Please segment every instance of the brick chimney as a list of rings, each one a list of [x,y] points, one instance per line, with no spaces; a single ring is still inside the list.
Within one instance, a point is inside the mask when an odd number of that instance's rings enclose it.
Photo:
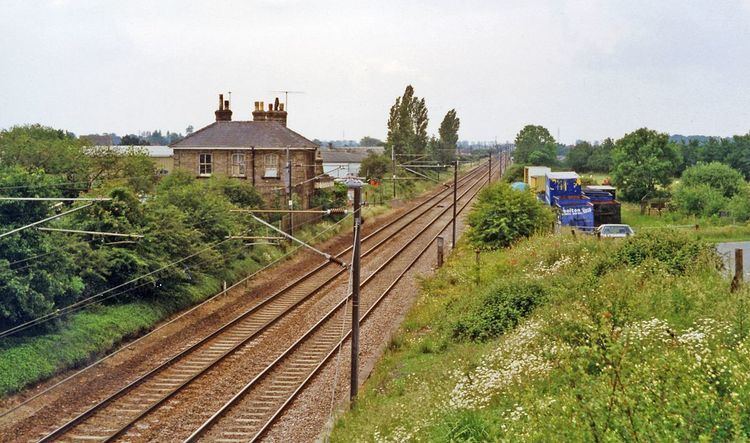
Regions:
[[[252,111],[253,121],[265,121],[267,120],[266,115],[266,113],[263,108],[264,108],[264,102],[260,101],[255,101],[257,102],[254,102],[255,107],[253,113]]]
[[[232,113],[230,109],[230,105],[228,100],[223,100],[223,94],[219,94],[219,109],[215,111],[216,121],[231,121]]]
[[[276,98],[273,104],[268,103],[268,110],[264,111],[264,102],[255,102],[255,109],[252,114],[253,116],[253,121],[275,121],[286,127],[287,121],[287,113],[284,109],[284,104],[279,102],[279,98]]]

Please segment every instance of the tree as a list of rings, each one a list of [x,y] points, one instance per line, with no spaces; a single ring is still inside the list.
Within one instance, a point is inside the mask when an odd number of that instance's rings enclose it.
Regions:
[[[185,128],[186,135],[190,135],[194,132],[194,128],[193,125],[188,125],[186,129]]]
[[[386,144],[381,140],[369,136],[365,136],[359,141],[359,145],[363,147],[370,146],[383,146]]]
[[[588,160],[587,164],[587,168],[589,171],[604,172],[609,172],[612,168],[612,151],[614,148],[614,142],[611,138],[607,138],[599,145],[594,145],[591,155]]]
[[[30,170],[40,169],[47,173],[64,177],[68,182],[85,182],[90,160],[85,154],[85,140],[80,140],[72,133],[35,124],[36,125],[16,126],[6,130],[0,131],[0,165],[17,165]]]
[[[502,182],[497,182],[481,191],[467,219],[470,227],[468,234],[469,241],[477,248],[486,249],[495,249],[509,246],[523,237],[527,237],[537,232],[549,230],[554,218],[552,211],[538,200],[531,191],[518,191],[511,188],[509,184]]]
[[[389,113],[388,125],[388,134],[385,146],[389,156],[392,149],[397,154],[425,153],[428,142],[427,127],[429,119],[425,100],[415,96],[413,87],[408,84],[403,95],[397,98]]]
[[[429,122],[426,104],[424,97],[418,100],[415,96],[412,108],[412,118],[414,129],[413,139],[411,145],[412,153],[417,154],[425,154],[426,152],[428,141],[427,127]]]
[[[516,163],[527,164],[553,166],[557,164],[556,156],[557,148],[557,144],[547,129],[541,126],[527,125],[516,135],[515,144],[514,159]]]
[[[693,187],[702,185],[706,185],[715,189],[723,196],[729,198],[737,194],[745,185],[744,178],[740,172],[725,164],[717,162],[699,163],[686,169],[683,173],[679,185],[681,187]]]
[[[679,150],[675,144],[669,141],[669,135],[645,128],[641,128],[631,133],[627,134],[616,142],[613,152],[613,178],[615,185],[621,188],[617,195],[628,201],[637,201],[654,194],[659,186],[664,187],[668,186],[681,161]]]
[[[391,161],[383,155],[378,154],[374,152],[370,152],[366,158],[361,161],[360,168],[360,174],[361,174],[368,178],[382,179],[386,174],[390,168]]]
[[[120,144],[122,146],[147,146],[151,144],[145,139],[139,136],[133,134],[129,134],[122,137]]]
[[[589,160],[593,153],[594,148],[588,141],[579,141],[571,148],[566,157],[566,164],[571,170],[576,171],[585,172],[589,171]]]
[[[434,158],[444,165],[455,160],[455,156],[458,140],[458,133],[460,126],[460,120],[457,116],[455,109],[451,109],[446,114],[442,121],[438,131],[439,135],[439,139],[434,153]]]

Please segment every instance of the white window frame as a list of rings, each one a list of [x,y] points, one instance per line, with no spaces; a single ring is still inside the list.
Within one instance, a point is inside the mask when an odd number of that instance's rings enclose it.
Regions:
[[[208,152],[199,152],[198,171],[198,175],[201,177],[211,177],[213,170],[213,157],[212,153]]]
[[[280,178],[279,169],[278,165],[279,159],[278,154],[273,153],[269,153],[264,155],[264,170],[263,178],[272,178],[276,179]]]
[[[246,157],[245,153],[240,152],[236,152],[231,154],[231,175],[234,177],[246,177]]]

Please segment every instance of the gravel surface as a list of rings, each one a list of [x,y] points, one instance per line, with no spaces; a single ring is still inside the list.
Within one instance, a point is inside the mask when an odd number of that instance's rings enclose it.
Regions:
[[[166,404],[140,422],[138,427],[127,434],[125,441],[181,441],[197,428],[237,392],[240,387],[252,379],[346,296],[348,276],[345,272],[310,300],[282,319],[260,337],[253,340],[234,356],[220,363],[199,379],[177,394]],[[419,233],[425,225],[446,208],[442,205],[431,210],[416,222],[411,224],[378,249],[377,253],[363,259],[362,274],[363,280]],[[410,246],[406,252],[400,255],[381,273],[362,289],[363,309],[367,307],[393,280],[424,245],[425,240],[436,233],[439,228],[433,227]],[[449,210],[441,219],[440,226],[451,216]],[[320,279],[312,278],[309,283],[316,283]],[[251,392],[246,398],[253,399]],[[337,325],[341,320],[333,320]]]
[[[263,441],[276,442],[293,442],[323,441],[329,433],[336,416],[348,408],[349,388],[350,343],[347,339],[338,355],[333,357],[297,397],[263,437]],[[391,337],[397,330],[419,293],[421,279],[432,275],[436,269],[435,257],[431,253],[432,247],[422,256],[364,322],[360,329],[360,385],[364,383],[385,349]],[[469,207],[462,211],[458,218],[457,233],[463,233],[466,227],[465,220]],[[450,238],[451,230],[449,225],[441,234],[445,238]],[[446,241],[446,254],[449,253],[450,242]]]
[[[317,375],[264,436],[264,441],[275,442],[302,442],[320,440],[328,433],[334,416],[346,407],[348,401],[349,387],[350,343],[347,339],[338,359],[334,357]],[[428,251],[399,282],[385,299],[361,325],[360,344],[360,384],[365,381],[378,359],[382,354],[391,336],[397,329],[419,293],[419,281],[435,272],[435,256]],[[460,214],[457,232],[463,232],[465,228],[465,214],[469,211],[465,210]],[[445,238],[450,238],[451,232],[450,227],[441,233]]]
[[[37,437],[70,416],[120,388],[141,374],[146,372],[178,351],[183,349],[258,302],[260,295],[270,293],[320,263],[320,257],[302,251],[295,257],[256,277],[247,290],[239,288],[206,304],[120,352],[101,364],[88,370],[61,386],[0,419],[2,441],[10,441]],[[299,325],[306,324],[332,305],[332,297],[322,297],[305,305],[284,323],[280,323],[245,350],[237,354],[236,360],[247,362],[239,366],[244,371],[257,371],[267,359],[268,349],[272,349],[277,341],[300,329]],[[6,399],[2,406],[7,409],[71,374],[67,373],[23,393]],[[365,235],[384,224],[401,217],[407,208],[402,208],[373,220],[368,220],[363,229]],[[204,402],[188,402],[193,394],[188,389],[184,399],[178,395],[163,411],[189,403],[197,414],[208,409]],[[155,427],[148,422],[138,428],[146,439],[162,440],[165,434],[153,432],[154,428],[162,428],[158,411],[154,416]],[[325,243],[321,248],[331,251],[341,250],[351,243],[351,234],[343,234]],[[238,376],[235,370],[228,376],[220,377],[222,383],[236,386]],[[201,399],[208,396],[199,392],[214,391],[213,386],[196,389]],[[374,267],[382,253],[374,254],[371,262]],[[173,428],[182,432],[183,427],[177,423]],[[212,393],[209,400],[222,398]],[[217,366],[216,374],[221,374],[225,371]],[[408,229],[400,236],[409,237]],[[362,275],[367,275],[367,266]]]

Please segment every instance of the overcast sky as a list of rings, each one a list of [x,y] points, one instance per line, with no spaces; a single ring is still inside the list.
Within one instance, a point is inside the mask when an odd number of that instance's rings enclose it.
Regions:
[[[413,84],[417,95],[427,99],[433,133],[448,110],[455,107],[461,120],[461,139],[510,141],[525,123],[543,124],[564,142],[618,137],[643,125],[669,133],[727,135],[750,131],[750,0],[647,0],[390,1],[301,1],[291,0],[233,1],[65,1],[0,0],[0,128],[36,122],[81,133],[112,132],[121,133],[158,129],[182,132],[190,123],[197,129],[214,121],[218,93],[231,91],[234,120],[249,120],[254,100],[270,101],[281,88],[305,92],[289,96],[289,126],[311,139],[358,139],[366,135],[385,138],[388,109],[407,84]]]

